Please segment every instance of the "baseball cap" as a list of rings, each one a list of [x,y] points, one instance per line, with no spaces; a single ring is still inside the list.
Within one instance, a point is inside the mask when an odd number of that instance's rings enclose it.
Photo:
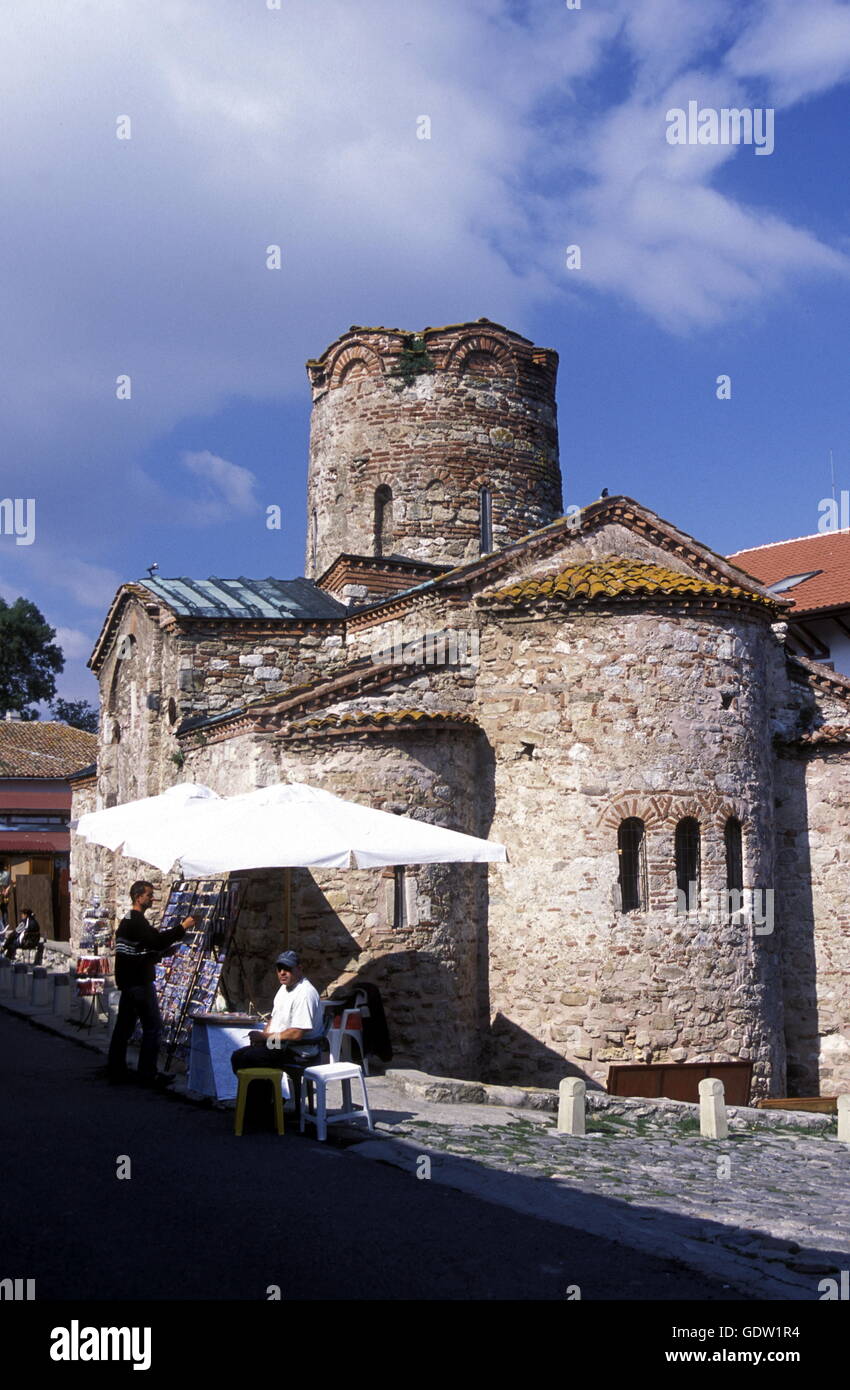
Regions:
[[[300,967],[300,956],[296,951],[291,950],[280,953],[275,962],[276,967],[285,967],[289,969],[294,969]]]

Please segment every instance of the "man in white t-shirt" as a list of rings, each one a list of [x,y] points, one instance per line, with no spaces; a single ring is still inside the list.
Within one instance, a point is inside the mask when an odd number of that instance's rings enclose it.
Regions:
[[[233,1052],[230,1063],[234,1072],[250,1067],[283,1067],[292,1063],[307,1065],[320,1059],[321,1053],[319,1042],[323,1035],[323,1010],[318,992],[304,976],[297,951],[285,951],[279,955],[275,963],[280,987],[275,995],[271,1017],[264,1030],[251,1032],[249,1045]]]

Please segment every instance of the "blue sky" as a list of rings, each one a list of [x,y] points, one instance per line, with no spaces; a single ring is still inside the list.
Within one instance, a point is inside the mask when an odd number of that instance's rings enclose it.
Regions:
[[[9,0],[1,15],[4,217],[0,226],[3,474],[0,497],[36,498],[36,540],[27,547],[0,533],[0,596],[32,598],[56,628],[68,662],[59,689],[67,698],[97,698],[85,663],[115,590],[157,560],[161,575],[291,577],[303,571],[305,475],[310,403],[304,363],[355,322],[416,328],[488,316],[560,352],[559,413],[565,503],[588,503],[604,488],[629,494],[722,552],[816,531],[833,449],[837,488],[850,487],[847,381],[850,359],[850,105],[850,5],[827,0],[584,0],[578,11],[557,0],[280,0],[114,0],[58,7],[50,0]],[[774,153],[759,156],[751,145],[670,146],[665,113],[695,100],[704,108],[767,108],[774,112]],[[268,505],[282,507],[282,530],[265,528]],[[116,377],[131,376],[132,399],[116,400]],[[266,269],[267,245],[281,245],[281,270]],[[566,269],[565,248],[581,246],[581,270]],[[731,400],[716,399],[717,376],[731,376]],[[419,116],[431,117],[431,140],[417,139]],[[117,139],[120,118],[130,116],[130,139]]]

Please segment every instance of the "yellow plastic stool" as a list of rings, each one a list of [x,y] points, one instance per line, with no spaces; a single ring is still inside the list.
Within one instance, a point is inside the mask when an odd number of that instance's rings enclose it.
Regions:
[[[281,1086],[282,1070],[277,1068],[256,1067],[243,1069],[238,1072],[238,1087],[235,1117],[235,1134],[242,1137],[245,1109],[249,1085],[254,1080],[268,1080],[272,1085],[275,1109],[276,1131],[278,1135],[284,1135],[284,1117]]]

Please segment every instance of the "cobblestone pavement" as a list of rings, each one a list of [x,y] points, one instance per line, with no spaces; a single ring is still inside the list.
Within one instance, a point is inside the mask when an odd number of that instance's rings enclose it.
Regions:
[[[703,1140],[691,1115],[674,1125],[589,1116],[584,1139],[559,1133],[550,1114],[473,1105],[430,1104],[394,1096],[377,1083],[378,1133],[387,1138],[358,1146],[362,1154],[414,1168],[424,1154],[430,1157],[432,1179],[638,1247],[670,1255],[713,1274],[721,1274],[752,1297],[821,1299],[820,1281],[850,1267],[850,1146],[838,1142],[833,1132],[808,1135],[792,1129],[746,1130],[721,1141]]]

